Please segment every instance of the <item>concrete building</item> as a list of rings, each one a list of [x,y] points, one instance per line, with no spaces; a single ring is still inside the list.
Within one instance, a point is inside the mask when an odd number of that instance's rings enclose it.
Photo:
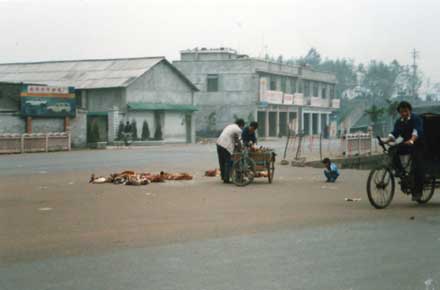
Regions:
[[[322,133],[330,128],[330,114],[339,107],[340,103],[335,97],[336,76],[332,74],[315,71],[306,67],[276,63],[239,54],[234,50],[226,48],[218,49],[198,49],[181,51],[181,59],[172,63],[187,76],[199,89],[195,96],[195,104],[200,108],[196,117],[197,131],[200,135],[212,133],[221,129],[237,117],[241,117],[248,121],[255,120],[259,122],[259,135],[265,137],[273,137],[287,134],[288,125],[296,131],[302,131],[309,135]]]
[[[192,116],[197,109],[194,105],[194,94],[198,89],[185,76],[163,57],[147,57],[142,58],[88,60],[60,61],[6,64],[0,64],[0,81],[7,82],[23,82],[56,86],[72,86],[76,88],[76,95],[78,107],[87,111],[87,123],[96,122],[99,127],[101,141],[111,142],[115,140],[120,122],[136,120],[139,137],[141,134],[143,121],[147,121],[152,136],[160,128],[164,142],[195,142],[195,120]]]

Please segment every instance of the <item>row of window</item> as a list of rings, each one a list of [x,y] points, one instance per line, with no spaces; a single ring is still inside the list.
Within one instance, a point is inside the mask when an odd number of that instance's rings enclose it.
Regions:
[[[278,87],[277,80],[271,77],[269,84],[269,90],[275,90],[282,91],[288,93],[304,93],[305,98],[310,96],[319,97],[319,91],[321,88],[321,98],[335,98],[335,89],[334,85],[330,85],[328,91],[326,83],[325,85],[320,87],[319,85],[320,83],[315,81],[301,80],[290,78],[282,78],[280,83],[281,87]],[[219,74],[208,74],[206,83],[207,85],[207,92],[215,92],[219,91]]]

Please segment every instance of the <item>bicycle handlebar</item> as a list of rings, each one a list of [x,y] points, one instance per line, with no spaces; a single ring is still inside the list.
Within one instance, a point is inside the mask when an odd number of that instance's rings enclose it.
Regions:
[[[383,149],[384,152],[387,152],[387,150],[385,146],[385,143],[381,140],[380,136],[376,136],[377,140],[378,140],[379,144]]]

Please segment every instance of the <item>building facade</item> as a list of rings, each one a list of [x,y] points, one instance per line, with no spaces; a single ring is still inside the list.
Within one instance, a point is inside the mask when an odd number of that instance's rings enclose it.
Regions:
[[[181,71],[200,89],[195,95],[195,103],[200,109],[196,115],[196,129],[199,135],[207,134],[218,131],[239,116],[247,121],[257,120],[259,124],[259,137],[274,137],[286,135],[289,127],[297,132],[301,131],[309,135],[330,132],[330,114],[339,107],[340,103],[335,97],[335,91],[336,77],[332,74],[315,71],[306,67],[287,65],[249,57],[245,55],[241,55],[232,49],[222,48],[218,49],[198,49],[181,51],[181,59],[172,63]]]
[[[192,115],[197,109],[194,105],[194,93],[198,90],[185,76],[163,57],[148,57],[146,58],[112,59],[94,60],[61,61],[30,63],[0,64],[0,81],[9,82],[24,82],[36,84],[45,84],[53,86],[72,86],[76,88],[77,106],[81,109],[87,111],[87,123],[97,123],[99,130],[100,141],[114,142],[117,137],[120,123],[137,121],[137,135],[141,137],[143,124],[146,120],[152,138],[160,129],[161,141],[175,143],[190,143],[195,141],[195,120]]]

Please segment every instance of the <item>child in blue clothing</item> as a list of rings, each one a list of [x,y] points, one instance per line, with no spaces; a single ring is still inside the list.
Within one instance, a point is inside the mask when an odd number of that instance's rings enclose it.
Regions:
[[[331,162],[332,161],[328,158],[324,158],[323,163],[325,167],[324,174],[327,179],[326,181],[329,182],[335,182],[339,175],[339,171],[335,163]]]

